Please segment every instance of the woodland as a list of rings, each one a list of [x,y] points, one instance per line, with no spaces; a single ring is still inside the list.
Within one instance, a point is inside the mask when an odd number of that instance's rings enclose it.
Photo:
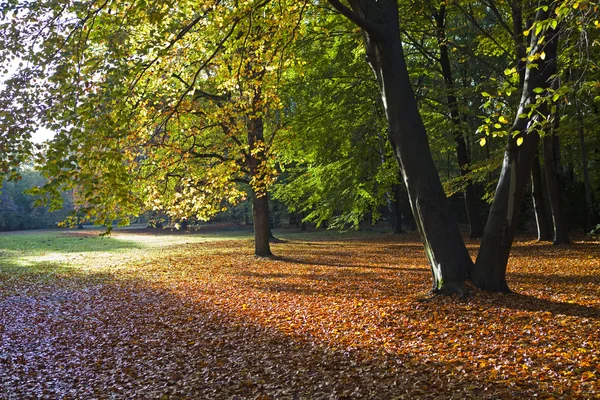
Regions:
[[[600,369],[597,237],[600,233],[600,56],[600,15],[597,1],[459,0],[437,1],[371,0],[133,0],[43,1],[0,0],[0,171],[4,176],[0,205],[2,229],[32,228],[37,206],[48,212],[63,209],[64,227],[92,223],[105,229],[0,236],[1,366],[5,367],[0,397],[46,396],[196,398],[205,391],[207,398],[415,398],[598,397]],[[189,231],[191,224],[205,229],[220,219],[242,219],[252,225],[252,237],[205,238]],[[48,367],[50,382],[20,386],[53,353],[88,360],[85,369],[70,364],[65,370],[81,373],[75,378],[62,377],[60,359]],[[111,351],[109,342],[91,343],[92,325],[108,329],[105,338],[127,345],[127,361]],[[127,235],[119,228],[141,220],[179,230],[171,236],[159,230]],[[22,338],[18,328],[55,339],[44,354],[28,355],[28,346],[43,346]],[[74,350],[59,337],[72,335],[77,315],[88,316]],[[291,222],[329,229],[303,233],[278,228],[283,214]],[[103,261],[97,250],[63,244],[73,239],[109,247]],[[132,316],[128,323],[103,314],[93,297],[107,309]],[[270,372],[258,374],[249,358],[262,354]],[[381,224],[393,225],[394,234],[359,233]],[[133,359],[148,347],[148,376]],[[43,331],[43,323],[57,313],[57,333]],[[34,140],[40,128],[55,134],[42,144]],[[344,372],[370,377],[356,387]],[[163,358],[154,341],[166,334]],[[289,361],[280,371],[276,352]],[[28,182],[27,198],[19,197],[24,180]],[[19,247],[18,238],[33,245],[30,250]],[[274,378],[287,375],[289,388]],[[84,395],[78,380],[90,383]],[[207,355],[217,345],[221,356]],[[185,362],[187,350],[198,356]],[[146,331],[143,320],[157,326]]]

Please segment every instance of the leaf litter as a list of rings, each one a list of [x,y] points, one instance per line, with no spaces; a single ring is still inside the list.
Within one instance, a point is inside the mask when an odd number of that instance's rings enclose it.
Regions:
[[[249,239],[178,244],[119,260],[120,253],[102,268],[60,270],[49,279],[40,279],[34,272],[12,280],[0,273],[0,399],[43,398],[305,399],[518,398],[600,398],[600,249],[598,243],[582,241],[558,247],[525,240],[516,242],[507,275],[514,294],[490,294],[475,290],[467,301],[452,297],[424,298],[430,284],[430,272],[417,235],[376,235],[351,238],[292,239],[273,245],[274,258],[255,258]],[[469,249],[475,252],[476,242],[469,242]]]

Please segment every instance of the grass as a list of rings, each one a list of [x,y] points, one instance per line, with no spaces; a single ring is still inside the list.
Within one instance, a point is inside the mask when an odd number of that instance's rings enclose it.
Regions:
[[[183,245],[211,241],[225,241],[243,238],[250,239],[250,232],[219,232],[198,234],[173,231],[132,230],[128,229],[116,230],[109,236],[101,236],[103,229],[93,228],[82,230],[45,230],[23,231],[11,233],[0,233],[0,284],[4,283],[4,290],[0,290],[0,298],[8,296],[21,290],[8,284],[8,282],[24,281],[36,281],[48,284],[51,280],[62,277],[76,277],[80,279],[111,279],[117,271],[126,270],[145,260],[163,257]]]

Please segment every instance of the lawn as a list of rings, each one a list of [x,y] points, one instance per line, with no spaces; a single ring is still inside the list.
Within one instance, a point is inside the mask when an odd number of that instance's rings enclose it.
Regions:
[[[582,240],[559,248],[525,239],[516,241],[507,279],[516,294],[489,294],[476,291],[466,301],[453,297],[429,298],[430,272],[417,235],[390,235],[377,233],[279,232],[282,241],[271,245],[276,258],[255,259],[249,232],[212,232],[201,234],[123,230],[102,238],[92,229],[0,234],[0,399],[45,398],[303,399],[524,398],[600,398],[600,243]],[[474,253],[478,244],[469,241],[469,249]]]

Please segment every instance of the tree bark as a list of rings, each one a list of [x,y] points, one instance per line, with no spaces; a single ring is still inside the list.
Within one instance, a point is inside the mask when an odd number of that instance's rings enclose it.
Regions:
[[[264,148],[264,126],[262,117],[255,115],[249,116],[246,124],[248,129],[247,138],[249,149],[246,155],[247,162],[252,178],[251,186],[252,188],[252,207],[255,242],[255,256],[272,256],[269,240],[271,236],[269,213],[269,206],[267,189],[265,184],[261,178],[260,166],[265,157]],[[257,107],[261,100],[261,94],[260,89],[256,88],[254,93],[253,106]]]
[[[272,255],[269,241],[271,233],[269,223],[269,214],[268,195],[257,193],[253,190],[252,196],[254,228],[255,244],[255,256],[270,256]]]
[[[402,216],[403,212],[402,197],[401,184],[397,184],[393,186],[394,190],[394,233],[397,234],[404,233],[402,226]]]
[[[578,133],[581,153],[582,171],[584,184],[586,204],[586,218],[587,226],[595,224],[595,217],[593,197],[590,179],[587,152],[587,148],[585,140],[585,130],[583,113],[581,107],[580,101],[577,98],[575,102],[577,108],[578,128]]]
[[[568,229],[562,206],[560,186],[558,178],[557,167],[557,162],[555,158],[555,151],[553,134],[543,136],[544,165],[546,181],[546,185],[551,208],[553,225],[554,230],[553,241],[554,245],[570,243]]]
[[[448,50],[445,27],[446,15],[446,8],[443,2],[439,10],[434,17],[436,21],[438,46],[440,51],[439,63],[441,67],[446,89],[447,104],[450,112],[451,120],[453,124],[453,137],[456,144],[456,149],[458,164],[461,176],[466,180],[470,172],[470,162],[464,135],[462,130],[461,119],[451,66]],[[471,182],[467,182],[464,194],[463,192],[470,231],[469,236],[472,238],[480,238],[483,234],[483,228],[481,218],[479,213],[478,200],[473,186]]]
[[[368,61],[376,76],[379,84],[388,124],[388,137],[392,144],[407,190],[413,214],[424,245],[433,277],[432,291],[436,293],[466,293],[462,282],[469,278],[473,264],[451,211],[432,158],[424,125],[420,116],[406,66],[398,21],[398,6],[396,0],[350,0],[351,10],[336,0],[328,0],[338,11],[362,28]]]
[[[538,235],[538,241],[551,241],[553,237],[552,231],[550,225],[545,202],[542,176],[538,152],[537,150],[533,160],[531,175],[532,196]]]
[[[497,292],[509,292],[510,290],[506,281],[506,271],[509,256],[516,229],[518,215],[533,161],[539,142],[539,135],[534,131],[528,131],[528,125],[538,118],[537,114],[531,117],[519,118],[524,114],[528,114],[531,107],[535,102],[535,88],[548,88],[550,84],[549,80],[556,72],[557,34],[552,28],[540,33],[546,37],[546,45],[539,44],[537,35],[532,34],[530,40],[531,54],[539,54],[543,49],[546,58],[535,60],[536,68],[528,64],[526,69],[520,105],[508,139],[501,173],[477,258],[473,278],[474,284],[480,289]],[[553,8],[548,6],[545,10],[540,7],[536,13],[536,21],[547,20]]]

